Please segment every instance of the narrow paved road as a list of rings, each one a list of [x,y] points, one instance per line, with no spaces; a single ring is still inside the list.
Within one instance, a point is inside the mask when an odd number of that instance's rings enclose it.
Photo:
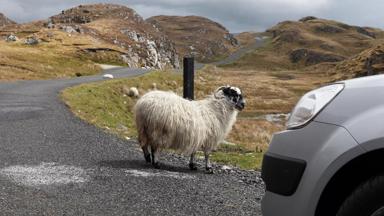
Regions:
[[[269,38],[265,36],[256,36],[253,44],[249,46],[243,47],[240,48],[225,58],[219,61],[210,63],[209,64],[215,65],[217,66],[229,64],[233,63],[239,59],[247,53],[258,48],[262,47],[265,43],[265,39]],[[203,63],[195,62],[195,69],[197,70],[201,69],[206,65]]]
[[[217,174],[208,175],[200,171],[194,172],[188,171],[186,158],[168,154],[163,154],[163,169],[155,170],[145,163],[135,141],[122,140],[80,120],[72,114],[59,98],[58,94],[63,88],[80,83],[103,80],[99,75],[65,80],[37,81],[24,81],[8,83],[0,83],[0,215],[260,215],[260,199],[263,192],[260,183],[259,173],[236,170],[223,171],[216,167]],[[108,72],[117,77],[133,76],[144,73],[144,70],[115,69]]]

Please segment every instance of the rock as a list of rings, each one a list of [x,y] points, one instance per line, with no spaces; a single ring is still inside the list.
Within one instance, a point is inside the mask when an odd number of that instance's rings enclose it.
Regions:
[[[157,16],[146,19],[146,21],[149,22],[162,32],[174,42],[178,53],[183,56],[194,56],[199,61],[212,61],[218,56],[228,55],[237,43],[237,41],[227,29],[218,23],[203,17],[193,16]],[[176,57],[173,55],[168,55],[167,58],[171,59],[172,63],[178,62],[172,60]],[[158,50],[158,51],[162,57],[163,55],[162,51]]]
[[[153,91],[154,90],[157,90],[157,84],[156,83],[152,83],[151,87]]]
[[[140,37],[137,33],[136,31],[131,31],[127,29],[124,29],[120,31],[121,33],[126,35],[131,39],[136,42],[139,42],[139,37]]]
[[[18,37],[12,34],[8,36],[7,35],[6,40],[8,42],[15,42],[19,40]]]
[[[340,33],[346,30],[343,30],[345,29],[336,26],[328,25],[323,25],[315,27],[315,31],[319,32],[330,33]]]
[[[220,168],[223,170],[232,170],[232,167],[225,165],[224,165]]]
[[[130,87],[127,95],[130,97],[133,97],[138,98],[139,96],[139,92],[137,88],[135,87],[131,87],[131,89]]]
[[[68,34],[77,33],[77,30],[71,26],[61,26],[60,28],[64,31],[68,33]]]
[[[118,124],[116,128],[118,130],[122,131],[126,131],[129,129],[127,127],[122,124]]]
[[[305,65],[310,65],[317,64],[323,62],[337,62],[341,61],[345,59],[345,57],[333,54],[316,51],[311,50],[302,48],[294,50],[290,53],[290,59],[292,63],[297,63],[301,61],[304,61]]]
[[[301,22],[304,22],[312,20],[319,19],[317,17],[313,16],[308,16],[304,17],[298,20]]]
[[[105,74],[104,73],[103,78],[108,79],[112,79],[115,77],[111,74]]]
[[[224,35],[224,39],[228,40],[233,46],[238,46],[239,44],[238,40],[235,38],[233,34],[229,33]]]
[[[126,86],[123,86],[122,92],[123,90],[124,95],[126,95],[130,97],[133,97],[138,98],[139,96],[139,91],[136,87],[132,87],[130,88]]]
[[[39,41],[36,37],[32,36],[34,37],[29,37],[25,40],[25,44],[30,45],[35,45],[39,44]]]
[[[361,34],[365,35],[372,38],[376,38],[376,37],[375,33],[371,32],[370,32],[364,28],[362,27],[355,27],[356,31]]]
[[[156,43],[153,41],[147,40],[146,43],[146,47],[148,51],[147,54],[148,54],[147,63],[148,61],[151,65],[149,66],[158,66],[159,55],[158,57],[158,55]],[[161,69],[161,66],[157,67]]]
[[[50,18],[55,25],[69,34],[73,34],[77,32],[90,35],[97,40],[101,40],[119,47],[123,50],[118,60],[125,63],[132,68],[153,68],[162,69],[166,67],[175,68],[179,68],[179,60],[173,42],[169,40],[167,36],[152,24],[144,21],[142,17],[137,14],[134,10],[124,6],[112,4],[90,4],[76,7],[66,10],[61,13]],[[97,27],[103,25],[102,29]]]

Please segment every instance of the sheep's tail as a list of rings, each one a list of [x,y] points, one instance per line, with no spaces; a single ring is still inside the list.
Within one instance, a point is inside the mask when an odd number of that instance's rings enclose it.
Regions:
[[[148,145],[148,137],[146,131],[145,126],[142,122],[142,117],[141,119],[140,114],[141,114],[138,109],[138,104],[136,104],[136,105],[134,108],[134,116],[137,130],[138,134],[138,141],[141,147],[149,146]]]

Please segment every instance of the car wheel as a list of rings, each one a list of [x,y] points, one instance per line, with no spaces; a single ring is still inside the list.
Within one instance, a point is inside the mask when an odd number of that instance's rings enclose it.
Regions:
[[[337,216],[384,216],[384,175],[380,175],[374,177],[363,183],[359,186],[355,190],[344,202],[338,211]]]

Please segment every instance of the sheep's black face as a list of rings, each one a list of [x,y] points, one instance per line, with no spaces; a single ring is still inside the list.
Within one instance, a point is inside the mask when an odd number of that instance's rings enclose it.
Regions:
[[[236,87],[232,87],[228,86],[229,87],[225,87],[223,90],[224,95],[236,106],[234,107],[240,111],[244,109],[245,105],[245,101],[243,98],[242,93],[240,89]]]

